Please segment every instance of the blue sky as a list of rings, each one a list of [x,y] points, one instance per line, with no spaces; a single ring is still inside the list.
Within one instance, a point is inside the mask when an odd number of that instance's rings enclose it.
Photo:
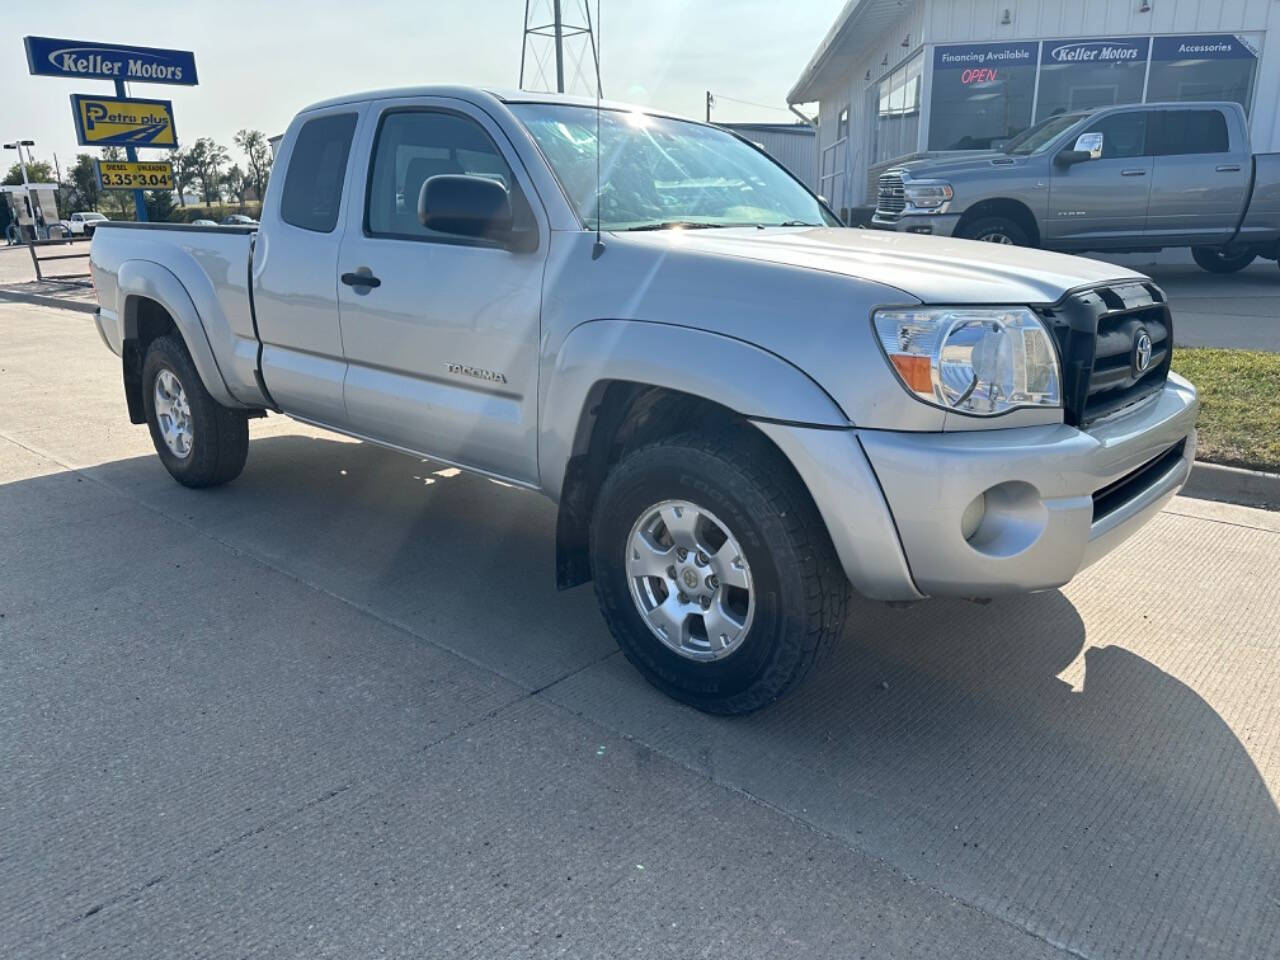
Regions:
[[[59,0],[55,3],[23,4],[6,12],[0,64],[0,137],[34,139],[36,158],[48,160],[55,150],[64,168],[77,150],[68,95],[110,92],[110,83],[29,76],[21,39],[27,34],[194,50],[201,85],[197,87],[134,84],[131,95],[172,100],[180,142],[209,135],[230,147],[233,133],[244,126],[281,133],[295,111],[307,103],[351,91],[440,81],[517,87],[525,0],[308,0],[185,2],[133,0],[122,6],[77,0]],[[719,93],[714,119],[787,121],[784,97],[843,6],[843,0],[602,0],[602,71],[605,95],[702,117],[705,89]],[[767,109],[730,102],[729,97],[779,108]],[[563,0],[569,18],[582,0]]]

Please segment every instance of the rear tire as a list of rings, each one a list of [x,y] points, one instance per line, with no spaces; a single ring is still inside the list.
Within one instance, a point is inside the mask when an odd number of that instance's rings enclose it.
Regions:
[[[1237,272],[1250,265],[1257,257],[1256,253],[1247,249],[1241,252],[1234,251],[1229,247],[1192,247],[1191,252],[1196,264],[1206,271],[1217,274],[1229,274]]]
[[[1021,226],[1009,218],[995,216],[993,217],[981,217],[963,225],[957,232],[956,236],[962,238],[1007,245],[1032,246],[1029,236]]]
[[[149,346],[143,362],[142,389],[146,419],[156,451],[165,467],[180,484],[194,488],[217,486],[233,480],[243,470],[248,450],[247,414],[223,406],[213,399],[205,387],[183,342],[174,335],[156,338]]]
[[[651,684],[674,698],[711,714],[745,714],[773,702],[797,685],[842,633],[851,588],[823,523],[805,488],[783,458],[764,439],[744,430],[720,439],[693,433],[668,439],[628,454],[609,474],[596,501],[591,534],[591,551],[596,593],[604,616],[623,653]],[[646,556],[657,576],[637,576],[645,543],[655,546]],[[689,518],[692,526],[673,535],[661,518],[667,515],[677,528]],[[685,558],[678,555],[684,537],[691,537]],[[656,624],[680,622],[677,634]]]

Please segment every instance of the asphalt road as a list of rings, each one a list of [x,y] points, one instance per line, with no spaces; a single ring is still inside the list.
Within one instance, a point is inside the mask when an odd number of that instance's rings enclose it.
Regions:
[[[651,691],[614,649],[587,589],[553,589],[553,508],[538,497],[274,418],[253,422],[249,465],[240,480],[218,491],[192,492],[173,484],[124,410],[117,366],[82,313],[0,303],[0,934],[4,957],[638,957],[1259,958],[1280,956],[1280,601],[1280,515],[1182,499],[1065,590],[977,605],[936,601],[900,610],[858,603],[844,644],[817,677],[786,702],[744,720],[706,718]]]

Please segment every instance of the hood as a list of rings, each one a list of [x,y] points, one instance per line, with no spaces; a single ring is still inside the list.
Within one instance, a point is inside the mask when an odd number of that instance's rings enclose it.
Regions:
[[[967,153],[961,156],[924,158],[892,165],[889,169],[896,170],[905,170],[913,179],[927,179],[958,175],[972,172],[989,173],[993,171],[1012,170],[1025,166],[1028,158],[1024,156],[1014,157],[998,151],[983,151],[975,153]]]
[[[1070,289],[1109,281],[1143,279],[1142,274],[1108,263],[1045,251],[973,241],[863,229],[861,228],[747,228],[672,230],[616,234],[617,240],[695,254],[754,260],[842,275],[896,288],[912,299],[931,304],[1048,304],[1056,301]]]

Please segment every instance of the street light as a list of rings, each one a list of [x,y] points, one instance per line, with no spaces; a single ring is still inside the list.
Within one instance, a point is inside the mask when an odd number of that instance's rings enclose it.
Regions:
[[[14,142],[4,144],[4,149],[14,149],[18,151],[19,161],[22,174],[24,187],[28,187],[28,179],[27,175],[26,162],[23,157],[22,147],[25,146],[29,148],[35,145],[34,140],[19,140]],[[27,154],[30,155],[30,150]]]

